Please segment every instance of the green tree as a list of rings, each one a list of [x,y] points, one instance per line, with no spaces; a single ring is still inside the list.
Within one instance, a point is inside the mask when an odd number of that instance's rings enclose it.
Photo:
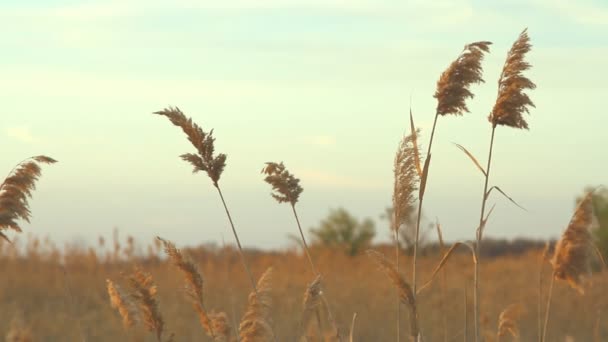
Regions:
[[[373,221],[369,218],[359,221],[343,208],[331,209],[329,215],[321,221],[319,227],[314,227],[309,230],[313,235],[315,243],[327,246],[344,248],[348,254],[352,256],[357,254],[363,248],[369,244],[375,235],[375,226]]]
[[[606,261],[608,257],[608,189],[602,188],[595,191],[592,198],[593,208],[597,224],[593,231],[597,245],[603,256]]]

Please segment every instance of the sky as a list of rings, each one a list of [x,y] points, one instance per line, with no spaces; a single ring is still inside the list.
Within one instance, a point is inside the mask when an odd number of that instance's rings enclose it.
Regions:
[[[283,161],[305,188],[297,207],[304,228],[315,226],[333,208],[343,207],[359,218],[369,217],[377,221],[377,241],[388,241],[388,225],[378,217],[391,204],[394,154],[401,137],[409,131],[409,107],[421,131],[421,146],[426,147],[437,102],[432,96],[440,73],[459,55],[466,43],[483,40],[494,42],[483,63],[485,83],[471,88],[476,97],[468,102],[470,114],[439,118],[424,206],[425,217],[441,221],[446,240],[473,240],[483,189],[483,177],[453,143],[463,144],[485,164],[491,130],[487,118],[496,98],[497,82],[507,51],[520,32],[527,26],[533,47],[527,59],[534,67],[526,74],[538,87],[528,93],[536,105],[527,117],[530,131],[497,128],[490,184],[498,185],[528,210],[524,212],[495,194],[488,203],[496,205],[485,234],[494,237],[558,238],[570,218],[575,198],[588,185],[608,184],[605,98],[608,91],[608,3],[604,1],[526,0],[501,1],[307,0],[113,0],[81,1],[5,0],[0,3],[0,96],[2,112],[0,116],[0,170],[10,171],[14,165],[28,156],[44,154],[60,161],[45,167],[30,205],[34,216],[21,238],[31,234],[51,237],[54,241],[94,243],[100,234],[108,238],[114,228],[145,243],[158,234],[183,246],[234,241],[218,196],[206,174],[191,174],[191,167],[177,157],[193,150],[183,133],[153,111],[176,105],[206,130],[214,129],[217,151],[228,154],[227,166],[220,182],[244,247],[279,248],[290,244],[286,236],[297,232],[289,206],[274,202],[260,172],[266,161]]]

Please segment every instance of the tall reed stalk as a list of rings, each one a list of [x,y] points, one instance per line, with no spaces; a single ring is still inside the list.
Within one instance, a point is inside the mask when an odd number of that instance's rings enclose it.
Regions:
[[[399,233],[401,227],[410,223],[416,206],[416,199],[415,192],[419,189],[420,178],[422,174],[417,138],[418,132],[415,128],[412,114],[410,109],[410,134],[403,137],[398,147],[394,160],[394,183],[392,199],[393,205],[392,209],[391,226],[395,241],[395,265],[397,272],[399,272],[400,246],[400,237]],[[397,341],[400,341],[401,301],[399,297],[397,299]]]
[[[486,204],[491,191],[494,188],[502,192],[498,187],[488,189],[496,126],[502,125],[519,129],[528,129],[528,125],[522,114],[529,111],[528,106],[534,107],[533,101],[523,91],[527,89],[534,89],[535,85],[521,73],[532,66],[524,60],[525,54],[531,50],[527,29],[524,29],[509,51],[498,82],[498,93],[496,102],[493,109],[488,118],[492,126],[487,165],[484,172],[485,177],[484,190],[483,190],[479,225],[476,231],[476,254],[478,262],[475,266],[474,285],[475,340],[481,341],[479,322],[480,316],[480,283],[479,279],[480,267],[481,242],[483,237],[483,231],[487,220],[486,211]]]
[[[196,150],[198,154],[190,153],[181,155],[180,158],[193,166],[193,173],[197,173],[203,171],[207,173],[218,193],[226,213],[235,239],[238,247],[240,257],[254,292],[257,292],[257,286],[245,257],[244,252],[229,210],[219,184],[220,177],[225,167],[227,155],[221,153],[214,157],[214,144],[215,138],[212,136],[213,130],[208,133],[204,132],[200,126],[193,122],[191,118],[187,118],[179,108],[170,107],[153,113],[155,114],[165,116],[176,126],[180,127]]]
[[[454,115],[459,116],[469,111],[465,100],[475,97],[469,88],[472,83],[483,83],[481,62],[485,53],[489,51],[490,42],[484,41],[469,44],[465,46],[463,51],[440,76],[434,96],[437,100],[437,106],[426,155],[424,167],[421,177],[417,215],[415,242],[414,247],[412,284],[414,296],[416,295],[417,282],[416,278],[417,272],[417,256],[420,232],[421,215],[424,197],[425,187],[430,166],[431,151],[437,123],[439,116]]]
[[[280,203],[289,203],[299,232],[302,244],[313,274],[317,278],[312,282],[318,290],[315,291],[326,304],[327,315],[336,336],[341,342],[342,338],[337,326],[332,311],[328,305],[321,287],[321,275],[318,270],[313,261],[308,244],[304,235],[296,209],[296,205],[303,190],[299,183],[301,181],[288,171],[283,163],[267,162],[265,167],[262,169],[262,173],[266,175],[264,181],[271,185],[273,190],[271,196]],[[320,326],[320,320],[318,315],[318,311],[316,311],[318,321]]]

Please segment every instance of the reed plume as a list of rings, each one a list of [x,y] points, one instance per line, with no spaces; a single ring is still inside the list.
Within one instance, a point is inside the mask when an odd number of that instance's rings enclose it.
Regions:
[[[525,309],[522,304],[512,304],[507,307],[500,313],[499,318],[497,337],[497,341],[502,340],[500,339],[509,335],[515,339],[519,341],[520,335],[519,325],[518,322]]]
[[[11,243],[3,231],[10,229],[20,233],[22,230],[17,221],[23,220],[29,223],[31,213],[29,206],[28,199],[32,197],[32,193],[35,189],[35,185],[41,174],[41,169],[40,164],[53,164],[57,161],[47,156],[41,155],[25,159],[14,167],[9,174],[0,185],[0,237]]]
[[[174,108],[170,107],[153,113],[165,116],[176,126],[180,127],[188,138],[199,154],[186,153],[179,156],[185,161],[189,162],[193,167],[193,174],[202,171],[206,172],[212,181],[214,186],[218,188],[218,183],[221,175],[225,167],[226,155],[221,153],[214,157],[214,146],[215,138],[212,136],[213,130],[208,133],[203,131],[201,127],[194,123],[191,118],[187,118],[179,108]]]
[[[123,326],[126,329],[133,327],[138,321],[137,312],[135,305],[128,296],[124,294],[120,287],[109,279],[106,279],[107,286],[107,290],[110,300],[112,308],[116,309],[119,313],[122,319]]]
[[[239,327],[240,342],[263,342],[270,341],[275,339],[272,327],[271,313],[272,299],[271,295],[272,285],[272,268],[268,268],[261,276],[257,284],[257,290],[249,294],[247,310],[241,320]]]
[[[203,278],[198,268],[191,259],[183,254],[181,250],[177,249],[173,243],[158,237],[157,238],[163,245],[165,252],[169,257],[174,266],[180,270],[184,277],[186,284],[185,288],[187,297],[188,297],[197,313],[201,325],[209,336],[215,339],[212,320],[208,314],[204,304],[203,287]]]
[[[551,261],[555,278],[561,280],[565,281],[574,289],[583,295],[584,291],[583,284],[584,276],[589,273],[589,263],[592,252],[593,241],[589,229],[591,227],[593,218],[593,207],[592,200],[593,192],[589,192],[583,198],[578,205],[568,226],[557,243]]]
[[[466,104],[466,100],[475,97],[469,88],[472,83],[483,83],[481,63],[485,53],[489,52],[489,46],[493,43],[486,41],[480,41],[465,45],[464,50],[457,59],[453,61],[450,65],[440,76],[434,96],[438,100],[436,112],[440,115],[461,115],[465,112],[469,112],[468,108]]]
[[[526,77],[522,73],[532,66],[524,60],[525,55],[531,50],[527,29],[524,29],[519,36],[508,53],[503,69],[498,82],[499,86],[497,99],[493,109],[488,118],[493,126],[502,125],[514,128],[524,129],[528,129],[528,125],[523,116],[524,112],[529,113],[529,107],[535,107],[528,95],[523,92],[527,89],[535,89],[536,85]]]
[[[584,294],[583,282],[585,277],[589,272],[589,263],[593,244],[589,229],[592,223],[593,217],[593,206],[592,201],[593,191],[590,191],[580,200],[566,229],[557,243],[550,261],[553,269],[545,312],[545,319],[542,338],[543,342],[547,340],[547,332],[553,289],[555,279],[562,280],[568,283],[570,286],[581,294]]]
[[[157,288],[153,281],[152,276],[138,268],[135,268],[134,272],[129,277],[130,284],[133,290],[132,297],[137,304],[141,317],[143,323],[150,332],[154,332],[157,339],[160,342],[163,333],[164,325],[164,321],[160,312],[157,297]]]
[[[393,232],[397,235],[397,240],[400,227],[409,223],[414,211],[417,198],[416,195],[420,180],[420,174],[419,153],[417,144],[415,143],[419,130],[413,132],[408,135],[404,136],[399,144],[394,160],[394,181],[392,201],[393,201],[393,216],[391,224]]]
[[[165,116],[176,126],[180,127],[196,150],[198,154],[188,153],[179,156],[184,160],[190,163],[193,167],[193,174],[202,171],[207,173],[219,195],[227,216],[238,247],[241,260],[251,283],[252,288],[257,291],[256,285],[248,264],[245,258],[242,246],[225,200],[219,184],[220,177],[225,167],[227,155],[223,154],[214,155],[215,151],[214,145],[215,139],[212,135],[213,129],[208,133],[204,132],[200,126],[193,122],[191,118],[187,118],[182,111],[178,108],[169,107],[160,111],[154,112],[154,114]]]
[[[498,83],[498,97],[489,118],[492,128],[487,165],[486,169],[482,171],[485,177],[485,181],[479,223],[476,233],[476,254],[479,261],[484,228],[487,222],[486,209],[487,200],[492,189],[488,190],[494,140],[496,127],[500,124],[517,128],[528,127],[520,114],[524,111],[528,112],[528,106],[533,105],[528,96],[521,91],[534,88],[534,84],[530,80],[523,76],[522,72],[530,68],[529,64],[523,60],[531,48],[526,28],[524,29],[509,51]],[[475,341],[481,341],[479,324],[480,304],[479,263],[475,265],[474,286],[475,339]]]
[[[410,224],[416,209],[416,192],[420,180],[421,172],[419,150],[417,142],[417,138],[419,131],[414,128],[413,122],[413,118],[410,114],[411,133],[403,137],[398,147],[394,160],[394,181],[392,201],[393,203],[393,214],[391,220],[391,227],[395,240],[396,268],[399,272],[400,238],[399,231],[402,226]],[[397,301],[397,340],[400,340],[400,324],[401,318],[400,301]]]
[[[368,250],[367,253],[369,257],[373,259],[386,274],[397,290],[401,301],[410,309],[410,332],[411,340],[416,342],[421,341],[421,335],[419,329],[417,313],[416,298],[412,288],[397,270],[394,264],[387,260],[382,254],[372,250]]]
[[[311,268],[312,273],[317,277],[312,284],[318,283],[319,290],[321,286],[321,277],[313,261],[308,244],[304,235],[296,209],[296,205],[303,190],[300,184],[300,180],[288,171],[283,163],[267,162],[261,172],[267,176],[263,180],[272,186],[272,191],[271,196],[279,203],[289,203],[297,225],[303,247]],[[327,314],[335,334],[337,338],[341,340],[341,338],[331,311],[329,305],[326,305]],[[318,291],[325,304],[327,302],[322,291]],[[318,318],[318,312],[315,308]]]

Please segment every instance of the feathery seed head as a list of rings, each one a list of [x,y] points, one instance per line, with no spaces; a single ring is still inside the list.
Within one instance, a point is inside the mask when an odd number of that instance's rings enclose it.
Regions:
[[[290,173],[286,168],[282,161],[281,163],[267,162],[265,167],[262,169],[262,173],[266,174],[265,181],[272,186],[273,190],[272,197],[276,199],[280,203],[286,202],[295,205],[298,201],[300,195],[303,191],[303,189],[299,184],[300,180]]]
[[[417,166],[419,151],[414,141],[418,133],[413,133],[404,137],[400,143],[394,161],[394,178],[393,201],[393,208],[392,229],[396,231],[403,225],[407,223],[409,218],[411,218],[415,210],[416,195],[415,195],[420,179]]]
[[[271,292],[271,288],[272,268],[268,268],[261,276],[257,284],[257,293],[254,291],[250,293],[248,300],[248,306],[239,326],[240,341],[247,342],[259,342],[272,340],[274,335],[271,325],[271,307],[272,303]]]
[[[520,334],[518,322],[525,309],[522,304],[511,304],[501,312],[499,316],[498,331],[498,337],[504,337],[510,335],[514,338],[519,338]]]
[[[154,332],[159,340],[162,335],[164,327],[164,321],[160,313],[159,308],[158,301],[156,297],[157,293],[157,288],[153,281],[152,276],[138,268],[135,268],[134,272],[129,276],[130,284],[133,290],[132,297],[138,305],[143,322],[149,331]]]
[[[208,133],[204,132],[200,126],[193,122],[191,118],[187,118],[179,108],[170,107],[153,113],[165,116],[176,126],[180,127],[187,136],[188,139],[198,152],[198,154],[187,153],[180,156],[183,160],[188,162],[194,166],[193,172],[205,171],[213,182],[214,186],[218,186],[219,179],[225,167],[226,157],[225,153],[214,156],[214,144],[215,138],[212,136],[213,130]]]
[[[118,285],[113,283],[110,279],[106,279],[107,287],[108,294],[110,298],[111,306],[117,310],[122,318],[124,327],[129,328],[135,325],[137,321],[137,311],[133,302],[126,296],[124,294]]]
[[[481,41],[466,45],[460,56],[454,61],[450,65],[441,75],[437,83],[437,88],[434,96],[438,102],[436,112],[441,115],[453,114],[456,115],[461,115],[465,112],[469,112],[468,108],[465,102],[468,98],[475,97],[469,88],[472,83],[483,83],[481,63],[484,57],[484,53],[489,52],[489,46],[493,43],[485,41]]]
[[[553,267],[555,277],[560,280],[564,280],[581,294],[585,292],[582,285],[584,275],[589,272],[589,261],[591,254],[592,238],[588,228],[592,225],[593,215],[592,198],[593,192],[589,192],[585,196],[578,204],[567,228],[556,245],[551,263]]]
[[[533,102],[523,90],[530,89],[535,89],[536,85],[521,73],[532,66],[524,60],[525,55],[530,51],[531,47],[526,28],[519,36],[510,49],[499,80],[498,96],[492,112],[488,118],[494,127],[498,125],[503,125],[515,128],[524,129],[528,129],[528,125],[526,121],[523,117],[523,112],[529,113],[529,107],[535,107]]]
[[[398,291],[401,301],[409,307],[410,311],[410,323],[411,335],[417,338],[419,337],[419,332],[416,301],[414,293],[411,287],[401,275],[393,263],[388,260],[380,253],[373,250],[368,250],[367,253],[380,267],[384,271]]]
[[[0,185],[0,237],[10,242],[6,236],[2,231],[10,229],[20,232],[22,231],[17,221],[21,219],[28,223],[31,215],[29,208],[28,198],[32,198],[32,191],[35,190],[35,184],[41,174],[41,169],[39,163],[50,164],[56,163],[56,160],[45,156],[35,156],[25,160],[17,165]]]

